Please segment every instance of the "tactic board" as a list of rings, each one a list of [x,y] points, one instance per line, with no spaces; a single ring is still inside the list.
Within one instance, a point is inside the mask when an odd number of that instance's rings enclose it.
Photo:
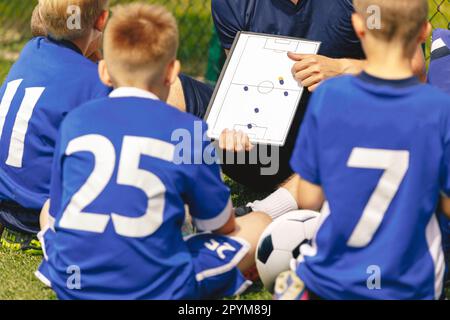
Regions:
[[[240,32],[236,38],[208,108],[206,119],[208,126],[208,136],[213,139],[218,139],[224,129],[233,129],[245,132],[253,143],[284,146],[290,127],[303,93],[303,87],[293,78],[291,70],[295,62],[287,57],[288,52],[307,54],[317,54],[321,43],[294,38],[244,32]]]

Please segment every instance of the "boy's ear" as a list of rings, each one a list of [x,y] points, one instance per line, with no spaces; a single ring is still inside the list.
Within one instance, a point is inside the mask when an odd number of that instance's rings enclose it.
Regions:
[[[352,16],[352,22],[354,30],[359,39],[363,39],[365,37],[366,33],[366,29],[365,20],[361,15],[357,13],[353,13]]]
[[[94,27],[97,31],[103,32],[106,26],[109,16],[109,11],[106,10],[105,9],[96,21]]]
[[[100,79],[102,82],[104,84],[109,87],[113,87],[113,84],[106,65],[105,60],[100,60],[98,66],[98,70]]]
[[[169,66],[167,72],[165,84],[168,86],[170,86],[175,83],[178,77],[181,70],[181,64],[179,60],[174,60]]]
[[[427,22],[428,23],[425,23],[421,30],[419,38],[419,42],[420,44],[425,43],[430,36],[432,32],[432,27],[431,23]]]

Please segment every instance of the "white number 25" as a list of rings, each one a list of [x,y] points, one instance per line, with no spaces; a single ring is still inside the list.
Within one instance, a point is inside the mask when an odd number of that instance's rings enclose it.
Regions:
[[[382,223],[384,216],[397,192],[409,168],[409,161],[410,155],[409,151],[401,151],[378,149],[354,148],[348,161],[347,166],[352,168],[369,169],[381,169],[385,170],[374,192],[370,198],[365,208],[361,217],[352,233],[350,238],[347,243],[348,246],[359,248],[367,246]]]
[[[95,158],[95,165],[93,171],[83,186],[73,196],[69,204],[66,208],[59,223],[59,227],[103,234],[111,218],[116,232],[120,235],[128,237],[146,237],[157,231],[162,224],[165,201],[165,186],[157,176],[150,172],[139,168],[140,159],[142,155],[148,156],[171,162],[173,161],[175,147],[171,144],[160,140],[150,138],[130,136],[124,136],[117,177],[117,184],[131,186],[142,190],[148,198],[148,202],[145,214],[137,218],[129,217],[115,213],[106,214],[81,212],[99,196],[109,183],[113,175],[116,161],[116,153],[113,145],[106,137],[99,135],[87,135],[71,140],[66,149],[66,155],[70,156],[79,152],[91,152]]]

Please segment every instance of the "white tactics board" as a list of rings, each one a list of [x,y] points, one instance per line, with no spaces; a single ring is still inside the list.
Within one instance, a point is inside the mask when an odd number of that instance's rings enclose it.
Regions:
[[[292,52],[306,54],[317,54],[321,43],[299,39],[260,34],[241,32],[237,36],[210,103],[206,119],[209,127],[208,136],[213,139],[218,139],[224,129],[230,129],[239,130],[247,133],[252,143],[268,144],[282,146],[284,144],[303,92],[303,87],[293,78],[291,70],[295,62],[288,58],[287,52]]]

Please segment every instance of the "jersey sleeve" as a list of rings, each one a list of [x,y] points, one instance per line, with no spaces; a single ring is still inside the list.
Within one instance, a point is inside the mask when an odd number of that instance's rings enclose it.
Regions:
[[[230,49],[236,36],[239,31],[245,31],[245,18],[247,3],[249,1],[239,0],[212,0],[212,15],[217,32],[223,48],[226,49]]]
[[[291,168],[305,180],[316,185],[320,185],[319,157],[318,156],[318,135],[317,110],[322,102],[322,92],[319,87],[317,92],[312,95],[305,118],[302,124],[290,162]]]
[[[201,231],[213,231],[219,229],[225,225],[229,219],[232,213],[232,205],[230,197],[230,191],[226,185],[222,181],[220,168],[217,163],[208,164],[211,161],[205,161],[204,156],[201,164],[184,164],[189,175],[185,196],[185,201],[189,207],[190,213],[193,218],[195,224]],[[204,142],[201,149],[194,150],[194,158],[198,159],[199,152],[203,155],[209,152],[207,150],[212,150],[212,146],[210,142]]]

